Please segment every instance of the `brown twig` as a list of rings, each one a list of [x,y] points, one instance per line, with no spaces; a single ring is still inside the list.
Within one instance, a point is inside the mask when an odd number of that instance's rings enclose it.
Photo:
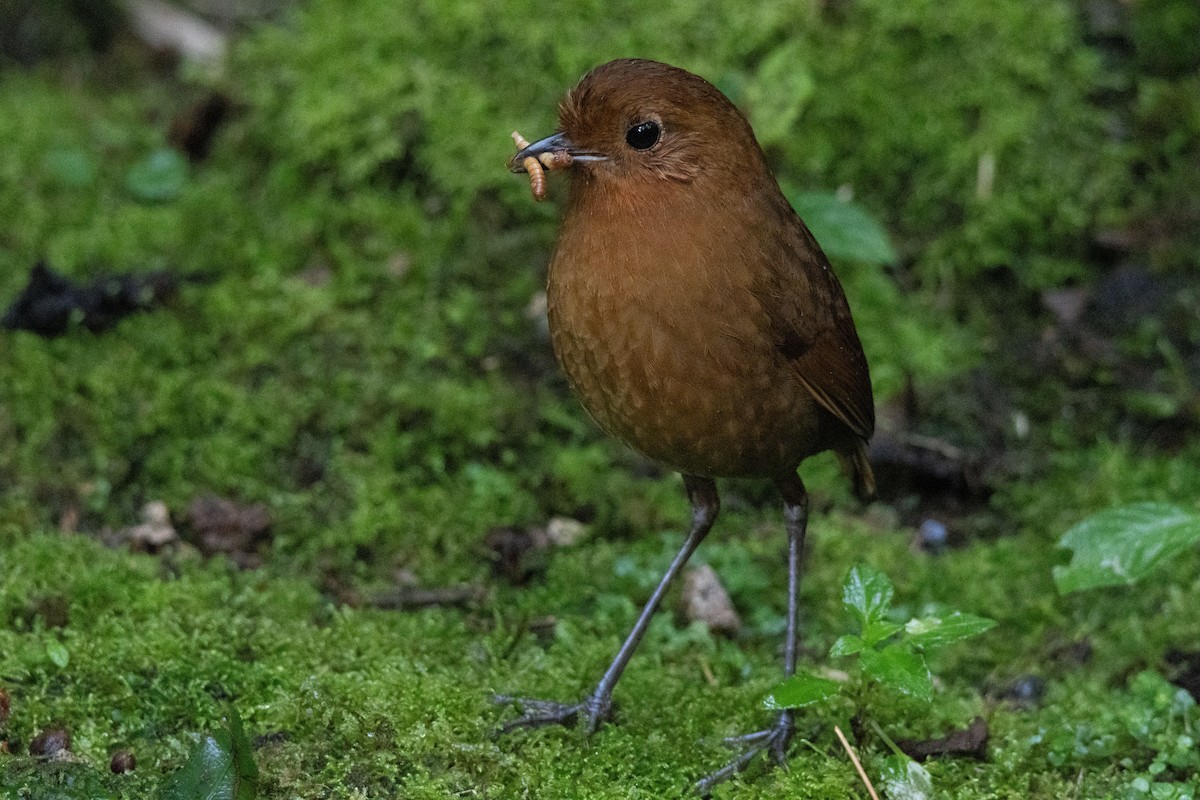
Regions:
[[[879,800],[879,797],[855,752],[839,727],[835,725],[834,730],[842,745],[848,754],[857,771],[860,778],[866,787],[872,799],[873,800]]]

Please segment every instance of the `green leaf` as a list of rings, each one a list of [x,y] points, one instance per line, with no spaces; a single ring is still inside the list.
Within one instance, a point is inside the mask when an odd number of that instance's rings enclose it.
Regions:
[[[127,173],[125,183],[127,190],[137,199],[144,202],[167,202],[175,199],[182,193],[188,178],[188,166],[184,158],[174,150],[167,148],[160,148],[132,167]]]
[[[1099,587],[1131,584],[1143,577],[1159,565],[1186,550],[1200,545],[1200,516],[1172,505],[1156,503],[1140,503],[1101,511],[1076,525],[1065,533],[1059,542],[1060,546],[1074,551],[1069,565],[1053,568],[1054,579],[1060,594]]]
[[[839,657],[853,654],[862,651],[868,644],[858,636],[848,634],[840,637],[835,642],[831,648],[829,654],[832,657]]]
[[[49,639],[46,643],[45,649],[47,656],[52,663],[61,669],[65,669],[68,665],[70,660],[70,655],[68,650],[65,645],[56,639]]]
[[[922,648],[928,650],[937,648],[984,633],[997,625],[994,620],[960,612],[955,612],[945,617],[928,617],[910,620],[905,626],[905,641],[908,645]]]
[[[818,677],[807,673],[797,673],[780,684],[763,700],[763,707],[769,710],[780,710],[800,708],[823,701],[839,693],[841,686],[837,681]]]
[[[229,727],[214,734],[203,736],[191,753],[186,763],[163,786],[160,796],[161,800],[254,800],[257,795],[258,770],[254,762],[251,747],[236,711],[230,707]]]
[[[842,598],[844,603],[858,619],[864,630],[872,623],[881,621],[890,604],[894,591],[891,581],[881,572],[867,565],[858,565],[851,569],[843,585]]]
[[[97,170],[94,160],[88,152],[77,148],[55,149],[46,154],[43,161],[46,171],[62,185],[73,188],[85,188],[95,181]]]
[[[891,755],[885,758],[881,776],[884,793],[890,800],[930,800],[933,796],[933,788],[931,776],[921,765],[905,755]]]
[[[901,629],[900,625],[892,622],[880,620],[873,620],[863,627],[862,638],[867,646],[872,646],[888,639]]]
[[[835,260],[842,259],[870,264],[888,264],[898,260],[885,228],[861,206],[851,201],[844,201],[829,193],[788,191],[787,196],[793,207],[805,222],[827,256]]]
[[[882,685],[904,694],[923,700],[932,700],[932,678],[923,657],[900,645],[891,645],[878,650],[864,650],[861,655],[861,662],[864,674]]]

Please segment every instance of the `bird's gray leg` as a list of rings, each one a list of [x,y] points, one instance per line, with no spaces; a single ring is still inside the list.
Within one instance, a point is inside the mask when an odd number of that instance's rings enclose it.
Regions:
[[[711,529],[719,513],[719,497],[713,479],[684,475],[683,479],[692,509],[692,524],[685,541],[642,610],[631,631],[591,695],[580,703],[572,704],[499,696],[496,701],[512,704],[525,711],[522,717],[502,726],[500,732],[505,733],[520,727],[537,727],[555,724],[571,725],[582,713],[585,730],[589,733],[594,732],[611,713],[613,690],[643,637],[658,605],[675,578]]]
[[[789,677],[795,674],[798,648],[798,604],[801,563],[809,509],[808,494],[799,476],[794,474],[775,480],[784,500],[784,513],[787,536],[788,586],[787,616],[784,649],[784,674]],[[794,731],[794,711],[784,709],[771,727],[752,733],[726,739],[726,744],[745,748],[741,754],[723,767],[697,782],[694,789],[706,798],[715,785],[731,777],[748,765],[761,752],[769,750],[778,765],[786,766],[787,749]]]

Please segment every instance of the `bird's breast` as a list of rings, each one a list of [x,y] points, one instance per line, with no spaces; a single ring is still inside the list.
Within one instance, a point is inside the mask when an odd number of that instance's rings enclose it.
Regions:
[[[768,315],[752,289],[753,262],[730,246],[729,234],[717,229],[715,237],[680,236],[676,226],[649,226],[633,220],[624,226],[565,224],[550,269],[548,287],[550,325],[555,352],[582,404],[602,427],[648,457],[680,472],[704,476],[776,476],[796,467],[801,459],[815,451],[823,414],[790,372],[770,337]]]

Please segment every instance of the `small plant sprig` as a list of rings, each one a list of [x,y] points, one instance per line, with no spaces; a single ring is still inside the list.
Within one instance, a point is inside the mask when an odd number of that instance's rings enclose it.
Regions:
[[[830,650],[830,657],[857,657],[858,669],[845,690],[853,695],[857,714],[862,715],[865,698],[875,686],[926,701],[932,699],[934,685],[924,654],[955,642],[984,633],[996,625],[993,620],[960,612],[911,619],[903,625],[889,619],[894,588],[887,576],[868,566],[863,565],[852,568],[843,585],[842,601],[856,621],[857,632],[844,635],[836,640]],[[926,800],[934,795],[930,773],[901,751],[873,719],[868,724],[893,753],[881,760],[881,777],[887,796]],[[764,706],[771,710],[795,709],[827,700],[843,693],[843,683],[802,671],[780,683],[764,701]]]
[[[874,685],[922,700],[931,700],[933,692],[932,678],[924,654],[955,642],[978,635],[994,627],[994,620],[959,612],[941,616],[914,618],[902,625],[888,620],[894,589],[886,575],[868,566],[861,565],[852,568],[843,585],[842,601],[856,621],[857,632],[840,636],[830,649],[830,657],[856,657],[858,665],[858,690]],[[843,692],[843,683],[802,671],[779,684],[763,703],[767,708],[775,710],[799,708],[829,699]]]

